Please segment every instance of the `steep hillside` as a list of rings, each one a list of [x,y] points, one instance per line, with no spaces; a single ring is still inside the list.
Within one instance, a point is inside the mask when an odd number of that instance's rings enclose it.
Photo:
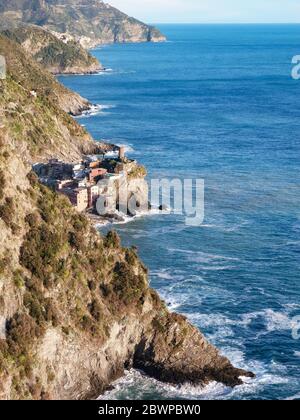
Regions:
[[[155,291],[149,288],[147,270],[139,259],[135,249],[124,249],[117,235],[113,232],[104,237],[100,236],[85,217],[74,210],[66,198],[59,196],[40,184],[31,171],[31,163],[49,157],[76,159],[84,152],[90,152],[96,148],[93,140],[75,121],[58,106],[57,95],[66,93],[63,87],[58,87],[50,76],[40,71],[37,98],[29,93],[39,66],[24,55],[17,45],[0,36],[0,54],[8,54],[8,72],[6,80],[0,80],[0,399],[83,399],[96,397],[116,378],[122,375],[125,367],[135,366],[162,380],[177,383],[189,382],[203,384],[215,379],[232,387],[241,383],[240,375],[251,375],[235,368],[210,345],[198,330],[193,327],[181,316],[170,313]],[[55,93],[48,91],[54,86]]]
[[[159,30],[130,17],[100,0],[3,0],[0,6],[0,26],[17,25],[23,22],[42,26],[57,33],[71,35],[85,47],[93,47],[102,43],[125,42],[160,42],[166,39]]]
[[[3,34],[21,45],[27,53],[31,55],[34,59],[49,71],[54,74],[88,74],[95,73],[103,69],[98,60],[87,51],[78,43],[74,41],[62,41],[50,32],[40,27],[33,25],[28,25],[13,29],[5,30]]]
[[[56,79],[39,65],[31,59],[28,58],[28,54],[17,44],[11,41],[6,36],[0,36],[0,55],[5,56],[11,79],[25,88],[29,97],[31,92],[36,92],[38,101],[42,100],[42,98],[47,98],[47,102],[57,105],[58,104],[61,109],[73,115],[76,115],[85,110],[89,109],[91,104],[85,99],[59,84]]]

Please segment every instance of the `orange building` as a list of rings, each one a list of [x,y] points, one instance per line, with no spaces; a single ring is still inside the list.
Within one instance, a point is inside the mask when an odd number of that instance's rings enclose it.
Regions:
[[[91,170],[89,174],[89,181],[92,182],[96,179],[95,178],[103,176],[107,173],[107,170],[103,168],[96,168]]]

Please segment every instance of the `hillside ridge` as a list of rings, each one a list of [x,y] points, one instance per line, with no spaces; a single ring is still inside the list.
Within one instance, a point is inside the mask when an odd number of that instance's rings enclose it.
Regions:
[[[46,69],[53,74],[92,74],[104,70],[100,62],[79,44],[75,41],[66,39],[61,39],[49,31],[41,27],[34,25],[22,25],[17,28],[4,30],[3,34],[7,37],[20,44],[27,53],[31,55],[34,59]]]
[[[64,36],[71,37],[85,48],[91,48],[101,44],[110,43],[137,42],[161,42],[166,40],[166,37],[156,28],[127,15],[119,10],[100,0],[17,0],[4,0],[0,6],[0,26],[4,28],[18,26],[22,24],[34,24]]]

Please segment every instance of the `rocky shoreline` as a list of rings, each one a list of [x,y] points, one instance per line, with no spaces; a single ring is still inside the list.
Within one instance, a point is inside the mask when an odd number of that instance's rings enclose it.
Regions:
[[[217,381],[232,387],[242,384],[242,377],[253,377],[252,373],[236,368],[209,343],[200,332],[181,315],[171,313],[155,291],[149,287],[148,271],[139,258],[135,248],[124,249],[116,232],[109,232],[106,236],[100,235],[85,216],[76,211],[65,197],[40,184],[37,178],[31,171],[31,162],[42,161],[52,158],[77,161],[84,154],[97,154],[114,146],[96,143],[86,131],[70,116],[90,104],[78,95],[64,88],[24,53],[20,46],[0,35],[0,54],[7,58],[8,78],[0,81],[1,150],[0,167],[1,186],[0,193],[0,332],[0,399],[95,399],[108,388],[114,380],[124,375],[125,369],[135,367],[162,381],[179,384],[186,382],[203,386],[212,381]],[[141,189],[140,180],[133,182],[132,189]]]

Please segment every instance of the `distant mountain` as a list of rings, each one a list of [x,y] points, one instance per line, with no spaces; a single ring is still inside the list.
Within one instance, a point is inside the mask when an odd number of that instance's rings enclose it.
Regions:
[[[38,62],[49,71],[54,74],[72,74],[93,73],[97,72],[103,68],[99,61],[83,48],[79,43],[72,40],[62,40],[50,32],[38,26],[32,25],[25,25],[20,27],[3,31],[4,35],[21,45],[25,50],[29,54]]]
[[[0,26],[5,27],[14,26],[18,26],[23,23],[41,26],[51,31],[73,37],[75,40],[80,42],[83,47],[91,48],[104,43],[141,42],[161,42],[166,40],[165,36],[157,29],[128,16],[117,9],[105,3],[101,0],[1,0],[0,9]]]

